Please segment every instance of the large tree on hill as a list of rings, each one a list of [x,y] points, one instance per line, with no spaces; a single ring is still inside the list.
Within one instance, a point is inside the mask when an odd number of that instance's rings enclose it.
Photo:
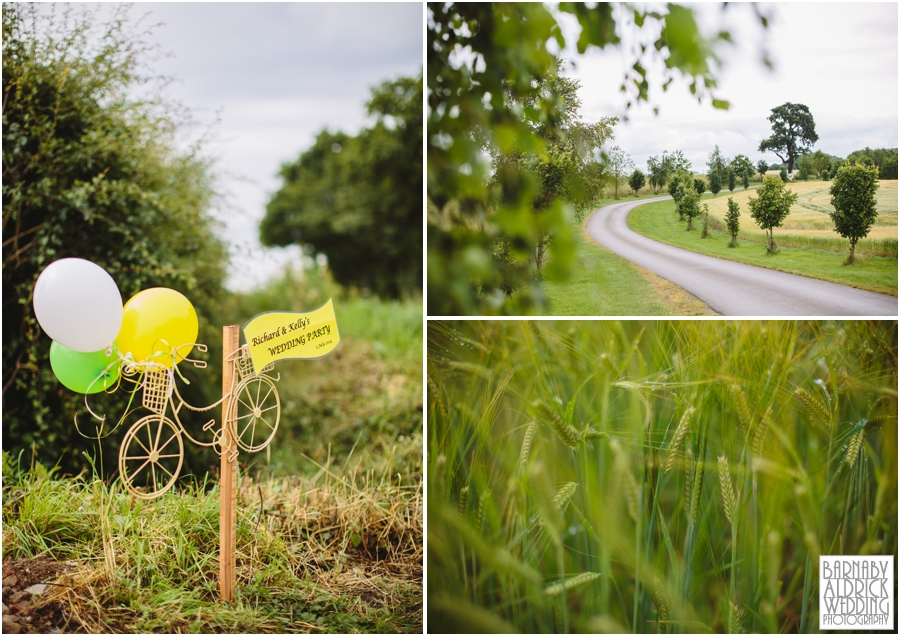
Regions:
[[[301,154],[297,161],[283,165],[281,172],[283,184],[268,203],[260,228],[260,238],[264,245],[286,245],[294,243],[326,256],[335,280],[344,285],[366,288],[383,297],[390,298],[419,293],[422,286],[422,109],[423,85],[421,76],[384,83],[372,91],[367,113],[377,117],[375,125],[353,137],[339,133],[321,132],[312,148]]]
[[[851,251],[846,263],[851,264],[855,261],[855,246],[858,240],[865,237],[876,221],[877,215],[875,192],[878,188],[878,168],[869,165],[849,164],[840,168],[834,176],[832,186],[830,187],[831,203],[834,209],[830,214],[835,226],[835,231],[845,238],[850,239]]]
[[[762,152],[774,152],[787,166],[787,170],[792,172],[796,158],[809,151],[818,140],[818,136],[815,130],[815,122],[807,106],[800,104],[786,103],[772,109],[771,114],[768,119],[772,125],[773,135],[761,141],[758,150]]]

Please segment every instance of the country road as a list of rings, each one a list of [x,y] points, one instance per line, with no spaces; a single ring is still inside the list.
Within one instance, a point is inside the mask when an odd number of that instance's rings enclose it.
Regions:
[[[842,316],[874,316],[897,317],[898,298],[861,290],[852,287],[708,256],[671,246],[645,237],[631,230],[626,223],[627,214],[637,205],[672,198],[662,197],[610,204],[595,211],[587,222],[587,232],[600,245],[683,288],[704,302],[715,311],[725,316],[807,316],[811,317]]]

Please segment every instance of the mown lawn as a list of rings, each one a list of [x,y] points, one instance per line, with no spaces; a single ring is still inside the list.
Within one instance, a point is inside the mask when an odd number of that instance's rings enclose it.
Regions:
[[[544,286],[547,302],[546,315],[569,316],[639,316],[702,315],[712,313],[708,307],[676,286],[644,270],[595,243],[587,234],[583,222],[576,231],[576,257],[571,279],[564,282],[547,281]],[[622,196],[618,199],[605,199],[597,202],[596,209],[612,203],[660,196],[655,194],[645,194],[638,197]]]
[[[673,201],[667,200],[642,205],[631,212],[628,218],[629,227],[644,235],[668,244],[717,257],[825,280],[875,292],[897,296],[897,258],[870,256],[858,256],[855,265],[843,265],[847,255],[828,250],[782,247],[777,255],[769,255],[763,245],[740,240],[738,248],[728,248],[730,238],[728,233],[711,228],[711,237],[700,239],[700,223],[695,219],[693,231],[685,231],[686,223],[678,221]],[[741,227],[754,227],[747,211],[741,211]],[[779,238],[779,229],[775,228],[775,241],[777,246]]]

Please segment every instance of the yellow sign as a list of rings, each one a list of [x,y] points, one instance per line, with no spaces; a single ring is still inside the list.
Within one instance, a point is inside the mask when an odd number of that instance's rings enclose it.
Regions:
[[[322,307],[307,313],[279,312],[268,312],[257,315],[244,325],[243,330],[248,346],[255,373],[259,374],[266,365],[277,360],[286,359],[317,359],[331,353],[340,341],[332,300],[330,298]]]

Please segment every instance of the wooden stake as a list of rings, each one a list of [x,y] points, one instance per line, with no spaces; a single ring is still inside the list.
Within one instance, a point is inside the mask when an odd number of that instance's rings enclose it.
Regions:
[[[225,420],[230,415],[228,405],[231,400],[230,396],[222,404],[222,441],[220,469],[220,594],[222,600],[234,601],[236,557],[235,541],[236,537],[236,459],[229,461],[230,456],[235,455],[236,445],[232,439],[230,423]],[[229,394],[236,384],[234,376],[234,355],[239,347],[239,326],[224,326],[223,331],[223,364],[222,385],[223,397]]]

